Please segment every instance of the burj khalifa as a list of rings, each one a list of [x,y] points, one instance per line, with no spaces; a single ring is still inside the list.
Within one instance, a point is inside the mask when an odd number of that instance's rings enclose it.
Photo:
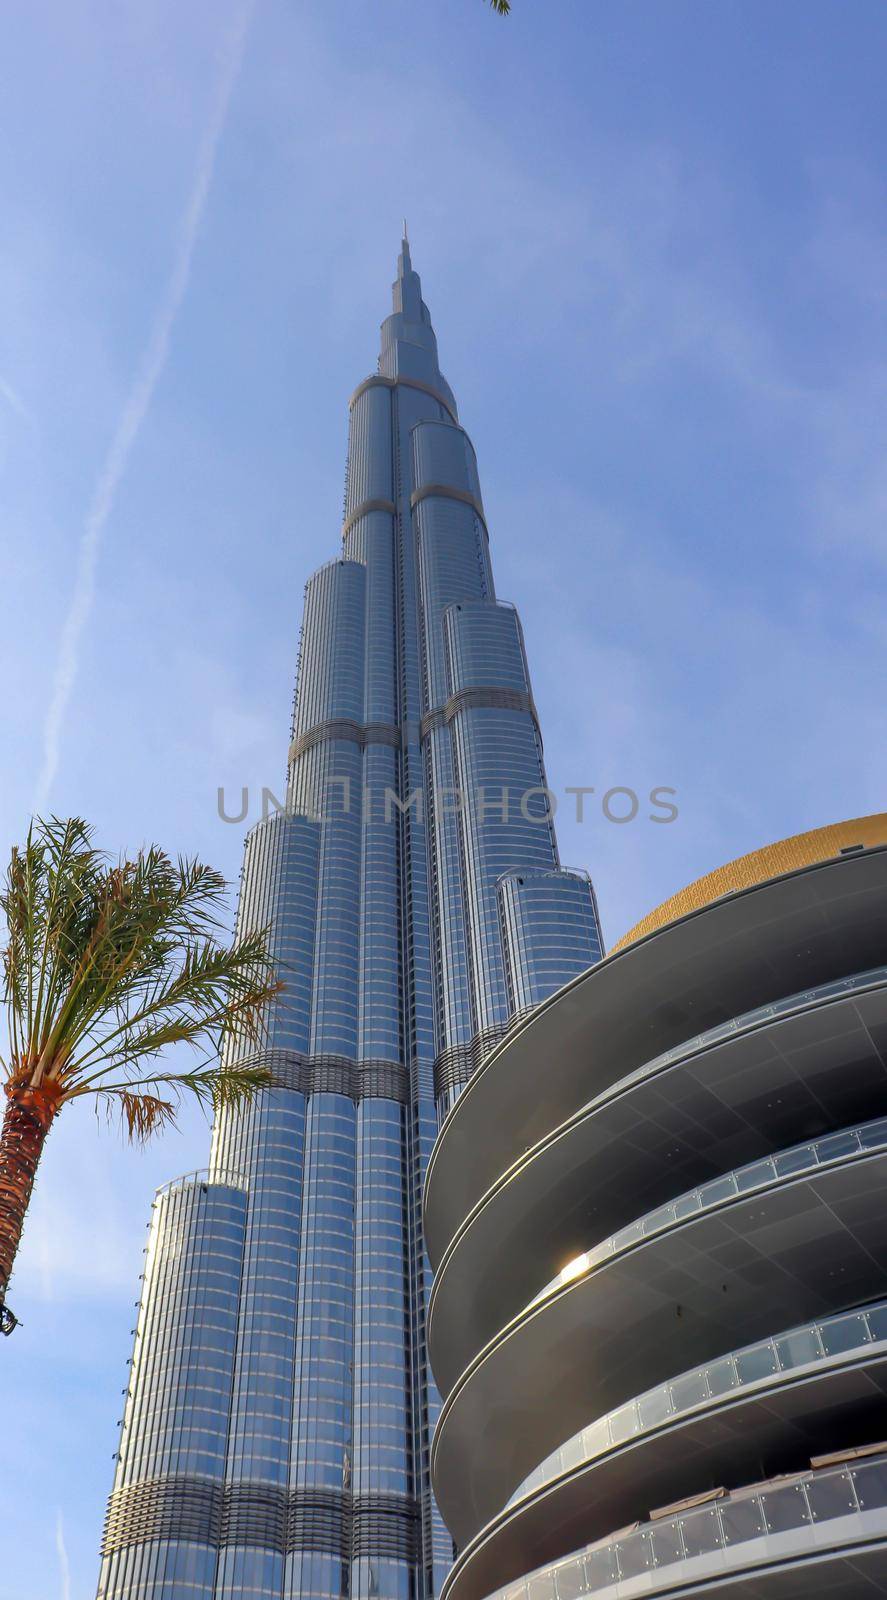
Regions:
[[[420,1228],[422,1181],[440,1120],[515,1019],[602,956],[596,901],[587,875],[561,867],[520,621],[514,606],[497,599],[474,450],[438,364],[436,339],[405,237],[377,369],[352,393],[341,551],[306,583],[285,808],[276,808],[247,835],[238,909],[239,927],[266,926],[284,989],[270,1014],[261,1050],[274,1082],[250,1107],[217,1116],[208,1171],[170,1182],[154,1199],[118,1455],[103,1537],[99,1600],[430,1600],[438,1594],[455,1553],[429,1487],[429,1446],[440,1403],[427,1364],[425,1323],[431,1275]]]

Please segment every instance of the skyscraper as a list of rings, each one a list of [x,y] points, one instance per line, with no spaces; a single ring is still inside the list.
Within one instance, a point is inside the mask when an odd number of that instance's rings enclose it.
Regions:
[[[251,1109],[217,1119],[209,1172],[173,1182],[155,1200],[117,1470],[105,1525],[100,1600],[272,1600],[345,1596],[422,1600],[438,1593],[453,1553],[429,1486],[429,1442],[440,1404],[427,1368],[425,1324],[431,1277],[421,1234],[421,1184],[439,1120],[511,1021],[601,956],[595,899],[587,876],[560,868],[519,616],[496,598],[475,456],[438,363],[435,337],[405,237],[377,371],[352,394],[341,554],[307,582],[289,763],[287,808],[257,825],[247,839],[238,914],[241,927],[267,923],[285,989],[271,1016],[264,1050],[277,1082]]]

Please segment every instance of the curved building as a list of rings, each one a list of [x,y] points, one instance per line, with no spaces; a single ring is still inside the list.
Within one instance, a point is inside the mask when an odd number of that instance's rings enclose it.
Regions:
[[[443,1402],[432,1450],[433,1489],[461,1554],[445,1586],[445,1600],[567,1600],[689,1595],[744,1599],[887,1596],[887,815],[805,834],[720,869],[653,914],[609,956],[516,1023],[449,1112],[429,1165],[425,1202],[426,1241],[436,1272],[429,1313],[429,1353]]]
[[[439,1404],[426,1358],[426,1307],[431,1281],[421,1230],[421,1189],[439,1118],[514,1018],[601,956],[595,899],[587,876],[561,868],[548,800],[541,741],[517,611],[497,598],[475,455],[438,362],[435,336],[405,239],[376,371],[352,394],[341,550],[306,585],[285,809],[257,824],[246,840],[238,926],[266,926],[285,989],[272,1011],[263,1054],[276,1082],[250,1109],[217,1118],[209,1173],[177,1183],[156,1199],[98,1593],[103,1600],[429,1600],[439,1593],[454,1551],[429,1489],[429,1443]]]

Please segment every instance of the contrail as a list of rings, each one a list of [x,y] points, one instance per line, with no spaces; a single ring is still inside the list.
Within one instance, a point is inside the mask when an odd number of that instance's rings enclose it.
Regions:
[[[125,403],[92,496],[78,550],[76,575],[72,599],[62,630],[52,693],[44,727],[42,764],[33,809],[36,814],[44,811],[59,764],[61,734],[77,673],[81,639],[93,605],[97,557],[102,533],[109,517],[133,447],[167,361],[174,323],[187,291],[195,249],[213,175],[217,154],[242,60],[255,0],[247,0],[236,16],[224,47],[210,113],[199,147],[194,179],[182,221],[172,271],[139,368]]]
[[[61,1581],[61,1600],[71,1600],[71,1577],[69,1560],[64,1537],[63,1521],[61,1510],[57,1510],[56,1519],[56,1534],[55,1539],[59,1562]]]

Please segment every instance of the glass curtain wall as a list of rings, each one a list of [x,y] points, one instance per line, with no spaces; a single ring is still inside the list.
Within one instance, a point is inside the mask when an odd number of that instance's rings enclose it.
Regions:
[[[475,454],[437,360],[436,340],[404,239],[377,371],[352,396],[341,553],[306,584],[285,811],[268,817],[247,837],[239,905],[240,927],[268,926],[285,989],[271,1015],[263,1048],[276,1082],[248,1112],[222,1114],[214,1131],[210,1168],[156,1207],[98,1593],[101,1600],[429,1600],[439,1592],[454,1552],[429,1488],[429,1444],[440,1403],[426,1364],[425,1319],[431,1277],[421,1235],[421,1183],[440,1119],[511,1021],[602,955],[597,912],[589,878],[560,866],[520,622],[513,606],[497,601]]]

